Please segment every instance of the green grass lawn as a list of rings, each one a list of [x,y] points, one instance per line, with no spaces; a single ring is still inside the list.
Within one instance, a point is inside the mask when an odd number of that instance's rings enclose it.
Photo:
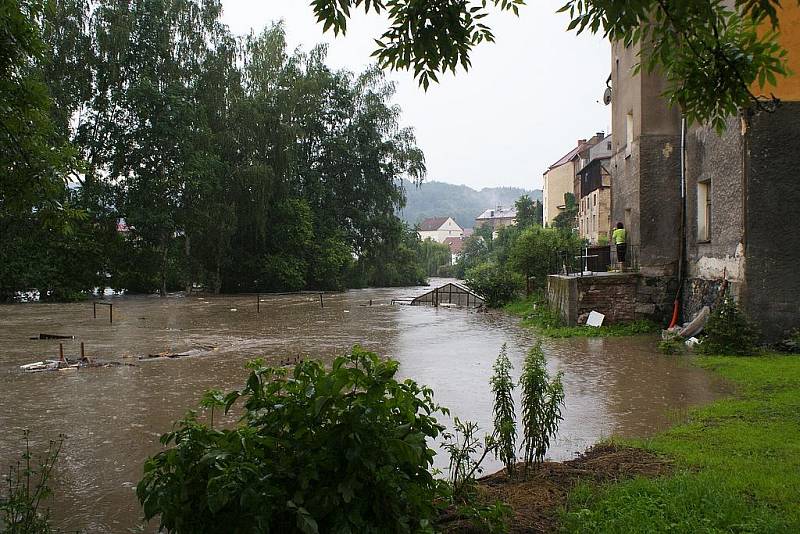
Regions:
[[[539,333],[547,337],[557,338],[578,337],[608,337],[625,336],[656,332],[661,328],[651,321],[641,320],[626,324],[596,327],[584,326],[564,326],[561,319],[547,304],[546,300],[540,295],[534,295],[528,298],[515,300],[503,307],[505,311],[522,318],[521,325],[535,329]]]
[[[754,357],[702,357],[698,362],[735,383],[736,392],[733,396],[694,411],[689,421],[651,439],[625,443],[675,458],[676,468],[672,475],[655,479],[637,479],[606,485],[582,485],[572,490],[562,523],[566,532],[603,532],[620,533],[643,532],[800,532],[800,355],[771,354]]]

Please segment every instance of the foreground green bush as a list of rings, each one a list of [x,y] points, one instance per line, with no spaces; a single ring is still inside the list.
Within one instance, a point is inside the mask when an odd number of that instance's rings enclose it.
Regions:
[[[432,391],[409,380],[396,382],[397,361],[385,361],[356,347],[349,356],[337,358],[329,371],[316,361],[300,362],[290,374],[284,370],[260,367],[251,372],[245,388],[224,396],[226,411],[241,400],[245,412],[236,428],[218,430],[202,423],[192,414],[178,424],[177,430],[162,436],[162,443],[171,447],[149,459],[137,491],[147,519],[160,516],[160,527],[170,532],[338,532],[381,533],[430,531],[443,483],[432,476],[433,451],[428,445],[444,429],[433,416],[446,411],[434,404]]]

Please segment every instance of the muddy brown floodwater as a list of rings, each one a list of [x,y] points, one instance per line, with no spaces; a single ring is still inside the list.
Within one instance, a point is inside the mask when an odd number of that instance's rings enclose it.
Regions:
[[[327,360],[357,343],[401,362],[400,373],[432,387],[440,404],[450,407],[453,415],[478,422],[483,429],[491,428],[491,398],[488,382],[492,363],[504,342],[518,374],[526,350],[536,342],[536,336],[502,313],[479,313],[470,310],[389,305],[393,298],[418,295],[428,288],[361,289],[326,295],[321,309],[317,295],[261,296],[261,313],[256,313],[256,296],[119,296],[106,299],[113,304],[114,323],[109,325],[107,307],[98,306],[98,319],[92,317],[92,303],[0,305],[0,466],[10,465],[20,454],[23,429],[29,429],[35,449],[43,449],[48,439],[64,434],[68,436],[57,466],[51,507],[55,524],[62,529],[92,532],[123,532],[140,524],[141,514],[134,492],[145,458],[159,450],[158,436],[198,402],[203,391],[213,387],[225,390],[241,387],[246,377],[245,362],[257,356],[278,364],[282,358],[310,354]],[[611,435],[644,436],[664,428],[693,405],[708,402],[723,393],[724,385],[683,358],[658,354],[654,337],[542,340],[550,371],[564,370],[566,409],[560,431],[549,457],[565,460],[600,439]],[[33,373],[21,373],[19,365],[57,356],[59,342],[64,343],[66,356],[77,356],[82,340],[90,357],[137,364],[133,366]],[[166,351],[179,352],[198,348],[196,357],[139,362],[137,356]],[[39,333],[76,335],[75,340],[30,340]],[[444,468],[447,460],[438,454],[437,464]],[[494,461],[486,471],[499,467]]]

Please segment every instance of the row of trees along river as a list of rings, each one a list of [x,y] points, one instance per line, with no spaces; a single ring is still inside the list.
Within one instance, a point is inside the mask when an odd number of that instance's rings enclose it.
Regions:
[[[89,1],[59,0],[43,2],[23,1],[23,16],[13,28],[26,46],[15,47],[16,56],[3,59],[9,82],[2,91],[15,106],[13,129],[0,137],[4,180],[0,205],[0,297],[8,299],[22,290],[38,290],[43,298],[71,299],[95,287],[108,286],[142,292],[188,288],[195,284],[223,292],[319,289],[420,283],[426,274],[426,251],[414,233],[394,215],[404,200],[402,178],[419,183],[425,172],[424,158],[411,129],[399,126],[400,109],[391,103],[394,88],[376,67],[357,74],[329,69],[324,45],[305,51],[288,52],[283,27],[277,23],[260,33],[235,37],[221,21],[220,0]]]

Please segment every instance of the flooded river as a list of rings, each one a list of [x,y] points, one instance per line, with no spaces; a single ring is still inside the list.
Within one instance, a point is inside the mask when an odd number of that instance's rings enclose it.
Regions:
[[[57,527],[92,532],[123,532],[138,525],[142,516],[133,491],[145,458],[159,450],[158,437],[189,409],[195,408],[203,391],[213,387],[228,390],[242,386],[246,377],[245,362],[257,356],[277,364],[284,358],[310,354],[327,360],[357,343],[401,362],[400,373],[432,387],[440,404],[450,407],[453,415],[478,422],[484,430],[490,428],[492,399],[488,384],[492,363],[504,342],[518,374],[526,350],[537,341],[533,332],[517,327],[517,320],[500,313],[480,313],[470,310],[389,305],[392,299],[423,293],[427,288],[362,289],[325,296],[322,308],[316,295],[262,296],[258,314],[256,296],[123,296],[105,299],[113,304],[113,323],[109,323],[107,306],[97,306],[97,319],[93,318],[93,303],[0,305],[0,466],[6,466],[19,455],[23,429],[30,429],[35,449],[62,433],[68,436],[57,467],[52,511]],[[722,385],[708,374],[687,364],[684,358],[658,354],[655,337],[542,340],[550,371],[563,370],[566,393],[565,419],[549,457],[565,460],[602,438],[613,435],[643,436],[664,428],[690,406],[712,400],[720,394]],[[68,357],[78,356],[80,341],[85,342],[87,356],[137,364],[133,366],[22,374],[19,365],[56,356],[61,342]],[[197,349],[196,357],[140,362],[136,356],[162,352],[178,352]],[[39,333],[76,335],[76,340],[30,340]]]

